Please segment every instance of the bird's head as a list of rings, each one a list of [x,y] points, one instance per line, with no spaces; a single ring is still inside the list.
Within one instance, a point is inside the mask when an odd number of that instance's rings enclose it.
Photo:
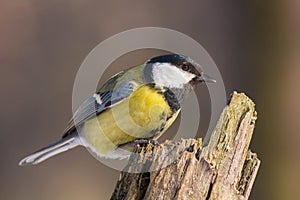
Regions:
[[[191,86],[193,88],[198,84],[202,82],[216,82],[215,80],[206,75],[202,72],[199,64],[194,61],[190,58],[186,56],[175,54],[170,54],[168,55],[164,55],[153,58],[147,61],[145,69],[145,76],[148,76],[150,80],[156,84],[171,88],[184,88],[187,86]]]

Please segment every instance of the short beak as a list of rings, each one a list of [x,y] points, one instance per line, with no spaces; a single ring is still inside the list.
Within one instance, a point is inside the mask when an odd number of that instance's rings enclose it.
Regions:
[[[203,73],[201,73],[201,75],[197,77],[197,81],[198,80],[202,82],[211,83],[216,83],[216,80],[209,76]]]

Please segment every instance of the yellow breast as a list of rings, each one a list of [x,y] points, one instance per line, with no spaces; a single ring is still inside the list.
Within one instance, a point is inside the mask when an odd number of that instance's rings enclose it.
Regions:
[[[162,133],[170,124],[167,119],[172,119],[172,123],[174,121],[174,117],[171,117],[173,114],[168,104],[165,100],[163,94],[155,89],[147,85],[144,85],[135,90],[129,97],[117,105],[105,111],[95,118],[88,121],[85,124],[84,130],[87,143],[97,152],[105,155],[110,151],[116,149],[117,146],[139,139],[146,138],[156,138],[158,134]],[[176,118],[178,112],[175,117]]]

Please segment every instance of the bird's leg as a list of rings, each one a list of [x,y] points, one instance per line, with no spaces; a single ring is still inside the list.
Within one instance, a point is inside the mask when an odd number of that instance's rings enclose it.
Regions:
[[[156,146],[160,145],[158,144],[160,143],[156,140],[150,139],[139,139],[132,142],[136,145],[139,144],[152,144]]]
[[[117,147],[122,148],[123,148],[131,146],[135,146],[139,144],[143,145],[144,144],[152,144],[156,146],[160,145],[158,144],[160,143],[156,140],[150,139],[137,139],[137,140],[123,144],[122,144]]]

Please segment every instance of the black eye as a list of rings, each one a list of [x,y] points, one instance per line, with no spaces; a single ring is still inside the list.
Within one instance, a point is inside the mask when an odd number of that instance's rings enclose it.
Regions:
[[[182,70],[187,71],[189,70],[189,65],[185,64],[184,63],[181,67]]]

